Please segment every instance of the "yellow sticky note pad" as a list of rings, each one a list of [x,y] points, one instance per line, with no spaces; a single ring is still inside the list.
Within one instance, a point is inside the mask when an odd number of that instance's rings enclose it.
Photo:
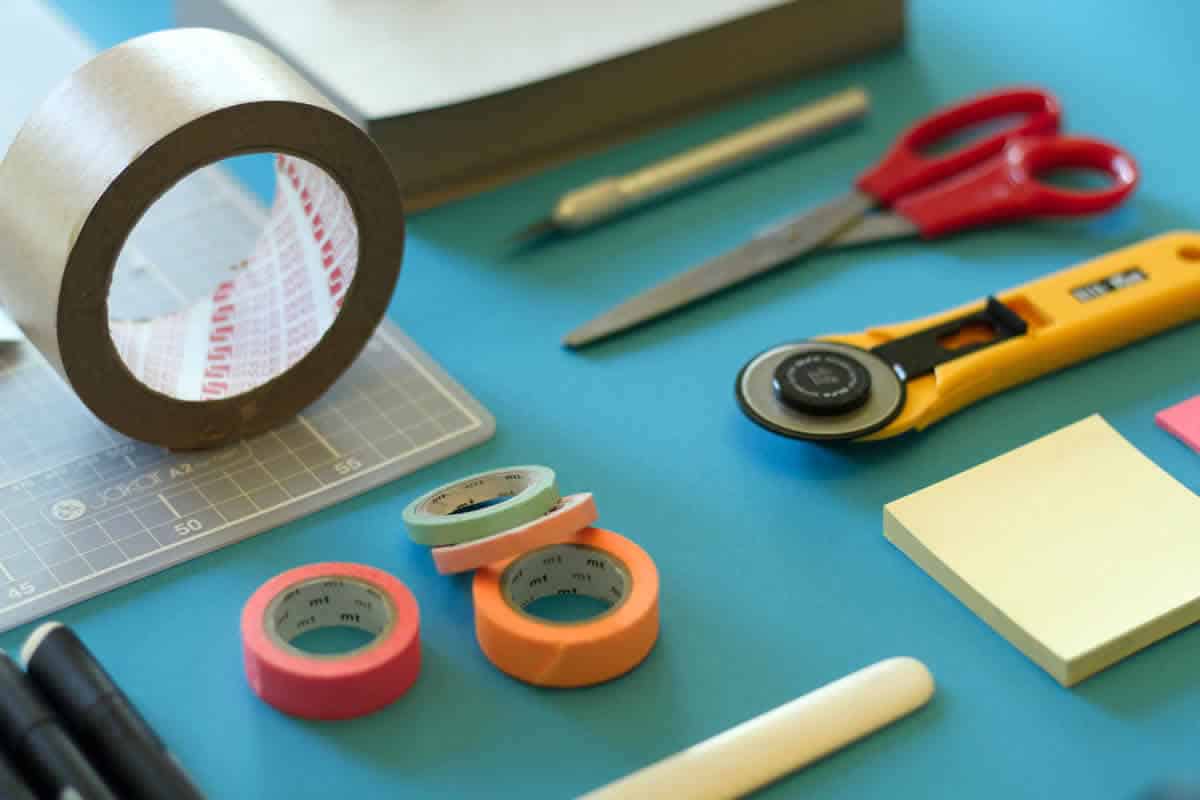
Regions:
[[[1061,683],[1070,686],[1200,618],[1200,497],[1161,470],[1097,414],[884,506],[884,535],[975,613]]]

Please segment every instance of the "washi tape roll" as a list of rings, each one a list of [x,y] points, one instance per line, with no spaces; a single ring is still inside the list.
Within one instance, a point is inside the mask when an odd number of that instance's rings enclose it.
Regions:
[[[477,638],[486,657],[502,671],[529,684],[552,687],[580,687],[616,678],[640,664],[654,647],[659,631],[658,572],[652,560],[638,545],[615,533],[601,528],[588,528],[576,535],[572,543],[552,545],[476,571],[473,586]],[[533,601],[555,594],[584,594],[612,604],[604,613],[581,622],[557,623],[530,615],[524,609]]]
[[[0,165],[0,300],[30,340],[96,416],[125,435],[174,448],[205,448],[264,431],[293,416],[323,393],[357,356],[386,310],[399,273],[404,237],[400,192],[386,160],[368,136],[270,50],[241,37],[206,29],[176,29],[149,34],[104,51],[58,86],[21,128]],[[252,254],[208,295],[169,315],[147,320],[109,319],[108,297],[114,266],[129,232],[156,198],[194,170],[227,157],[254,152],[276,153],[277,198]]]
[[[533,465],[512,467],[476,474],[433,490],[409,504],[403,512],[402,518],[412,540],[420,544],[435,546],[452,545],[485,537],[528,523],[547,513],[560,500],[555,473],[547,467]]]
[[[364,715],[390,704],[406,692],[416,680],[420,667],[419,610],[414,596],[400,581],[383,571],[363,565],[331,562],[306,566],[284,572],[264,584],[251,596],[243,610],[241,621],[245,670],[251,688],[266,702],[287,714],[314,719],[342,719]],[[296,648],[291,642],[302,633],[330,626],[351,626],[373,634],[375,638],[356,650],[333,655],[313,654]]]
[[[592,494],[582,493],[561,498],[545,515],[530,522],[494,535],[456,545],[433,548],[432,552],[437,570],[442,574],[451,574],[476,569],[545,546],[571,541],[579,531],[592,525],[599,517]]]

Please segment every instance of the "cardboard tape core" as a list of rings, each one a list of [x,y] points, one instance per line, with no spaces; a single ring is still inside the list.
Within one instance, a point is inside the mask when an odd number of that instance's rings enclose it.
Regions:
[[[632,582],[628,567],[618,557],[597,548],[573,544],[559,544],[543,548],[521,556],[512,561],[501,576],[501,589],[503,597],[515,608],[523,610],[536,601],[549,596],[563,594],[578,594],[592,597],[609,605],[604,614],[613,613],[628,595]],[[542,620],[548,624],[556,624],[547,620]]]
[[[505,472],[488,473],[456,483],[419,503],[415,508],[420,512],[436,516],[444,516],[477,510],[508,501],[535,485],[536,476],[524,470],[510,470]]]
[[[267,609],[264,622],[267,636],[279,645],[307,657],[343,658],[373,646],[395,624],[396,612],[392,602],[370,583],[350,577],[332,576],[307,580],[290,588],[272,600]],[[320,656],[298,649],[291,643],[300,635],[313,630],[338,626],[353,627],[373,635],[375,639],[361,647],[348,652],[329,656]]]
[[[335,180],[317,166],[295,156],[275,156],[276,185],[274,203],[251,253],[209,294],[181,310],[149,319],[120,319],[110,300],[109,323],[111,338],[124,365],[135,378],[153,390],[179,400],[202,401],[235,396],[254,389],[286,371],[308,354],[334,323],[353,280],[358,261],[358,228],[348,198]],[[169,214],[170,191],[149,208],[137,225],[148,223],[155,213]],[[172,264],[155,264],[155,268],[171,273]]]

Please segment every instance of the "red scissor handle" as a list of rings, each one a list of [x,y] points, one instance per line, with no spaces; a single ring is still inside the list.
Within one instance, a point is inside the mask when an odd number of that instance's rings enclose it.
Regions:
[[[920,192],[902,198],[893,205],[893,210],[915,223],[923,238],[932,238],[964,228],[1035,216],[1073,216],[1093,213],[1113,208],[1134,190],[1138,177],[1137,165],[1128,153],[1108,143],[1085,137],[1045,136],[1014,139],[1000,155],[954,178]],[[1112,184],[1096,190],[1071,190],[1050,185],[1037,180],[1038,176],[1056,168],[1083,168],[1107,173],[1113,180]]]
[[[1013,88],[979,96],[941,110],[917,123],[904,132],[878,164],[860,176],[856,183],[858,189],[871,195],[883,205],[891,205],[902,196],[948,178],[998,154],[1011,139],[1018,136],[1055,133],[1059,127],[1061,111],[1058,101],[1046,91],[1032,88]],[[921,149],[969,127],[1017,114],[1027,115],[1016,124],[947,153],[936,156],[921,155]]]

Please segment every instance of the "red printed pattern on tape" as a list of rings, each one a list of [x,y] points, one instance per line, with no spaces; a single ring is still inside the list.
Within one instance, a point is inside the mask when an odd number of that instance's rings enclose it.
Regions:
[[[357,263],[357,229],[346,197],[328,175],[309,163],[281,155],[276,158],[277,196],[270,220],[245,273],[219,287],[214,299],[209,351],[202,394],[205,399],[215,399],[251,389],[292,366],[309,351],[326,329],[320,318],[332,320],[341,304]],[[249,280],[250,297],[257,302],[246,311],[239,309],[241,278],[271,270],[278,278],[273,282]],[[309,270],[315,253],[319,259],[328,298],[314,296]],[[302,212],[302,220],[293,212],[297,204]],[[323,315],[316,305],[326,303]]]
[[[358,231],[348,199],[333,179],[313,164],[282,154],[275,159],[277,183],[275,201],[251,256],[215,288],[211,297],[178,312],[148,321],[113,321],[110,326],[114,344],[131,370],[151,388],[182,399],[207,400],[231,396],[254,388],[291,367],[311,350],[339,312],[358,263]]]

